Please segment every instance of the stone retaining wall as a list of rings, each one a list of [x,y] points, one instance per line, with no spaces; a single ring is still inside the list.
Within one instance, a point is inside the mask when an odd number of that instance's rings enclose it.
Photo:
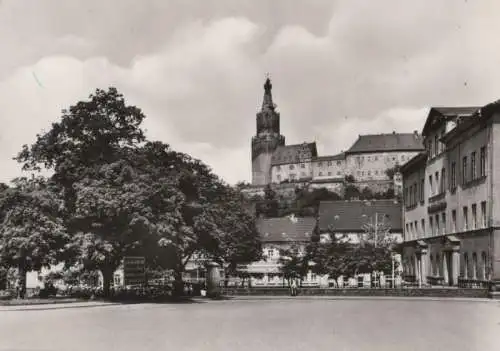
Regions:
[[[367,288],[351,289],[306,288],[301,288],[298,295],[307,296],[374,296],[413,297],[448,297],[452,298],[456,297],[473,298],[489,298],[489,293],[487,289],[448,288],[415,288],[393,289],[376,288],[372,289]],[[289,296],[291,291],[287,288],[225,288],[222,293],[226,296]]]

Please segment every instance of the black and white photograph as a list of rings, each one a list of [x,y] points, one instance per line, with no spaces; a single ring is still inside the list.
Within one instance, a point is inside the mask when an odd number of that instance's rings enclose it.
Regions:
[[[500,0],[0,0],[0,325],[0,351],[276,351],[431,351],[500,351]]]

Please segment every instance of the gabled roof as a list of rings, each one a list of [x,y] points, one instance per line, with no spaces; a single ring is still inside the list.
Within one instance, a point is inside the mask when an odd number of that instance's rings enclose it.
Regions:
[[[256,223],[257,229],[263,242],[286,242],[309,241],[314,233],[317,222],[314,217],[300,217],[286,216],[288,217],[274,218],[259,218]]]
[[[357,140],[346,153],[352,154],[353,153],[381,152],[398,151],[420,151],[424,149],[421,136],[416,133],[398,133],[384,134],[364,135],[360,135]]]
[[[419,168],[423,168],[425,169],[426,162],[428,157],[427,152],[421,152],[412,158],[404,164],[401,166],[400,171],[403,175],[403,176],[408,174]]]
[[[383,224],[387,224],[391,227],[391,232],[402,232],[402,204],[394,200],[379,200],[363,201],[357,200],[355,201],[326,201],[320,202],[319,211],[319,220],[318,225],[320,231],[328,231],[330,227],[336,232],[364,232],[363,226],[368,223],[375,220],[375,214],[378,214],[379,224],[383,220]]]
[[[462,118],[469,118],[473,116],[475,112],[479,110],[481,107],[470,106],[466,107],[432,107],[430,110],[422,131],[422,135],[427,135],[433,125],[446,121],[454,120],[459,117]]]
[[[335,155],[319,156],[315,157],[313,161],[318,162],[326,161],[330,161],[345,160],[345,153],[340,153]]]
[[[313,158],[317,157],[317,150],[315,142],[309,143],[303,142],[305,143],[300,144],[281,146],[278,147],[273,154],[271,161],[272,165],[286,164],[303,162],[311,160]]]

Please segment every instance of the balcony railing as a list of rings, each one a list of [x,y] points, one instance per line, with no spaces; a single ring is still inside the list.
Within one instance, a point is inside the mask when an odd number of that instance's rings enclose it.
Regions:
[[[438,194],[433,196],[429,197],[429,203],[431,203],[436,202],[445,198],[445,194],[447,194],[444,192],[442,192]]]
[[[436,286],[434,285],[440,286],[444,285],[444,277],[438,276],[427,276],[426,279],[427,279],[427,283],[432,286]]]
[[[459,277],[458,280],[458,287],[463,288],[487,288],[489,287],[491,282],[487,280],[469,279],[461,277]]]

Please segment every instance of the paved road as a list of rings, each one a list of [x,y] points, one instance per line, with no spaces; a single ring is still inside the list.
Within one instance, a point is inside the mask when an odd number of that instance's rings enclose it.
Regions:
[[[19,351],[44,350],[104,351],[113,350],[129,351],[150,350],[250,350],[254,351],[281,350],[357,350],[500,350],[500,303],[486,302],[401,300],[377,299],[373,300],[276,299],[272,300],[241,300],[221,301],[187,304],[167,304],[115,305],[86,308],[20,311],[0,311],[0,350]]]

